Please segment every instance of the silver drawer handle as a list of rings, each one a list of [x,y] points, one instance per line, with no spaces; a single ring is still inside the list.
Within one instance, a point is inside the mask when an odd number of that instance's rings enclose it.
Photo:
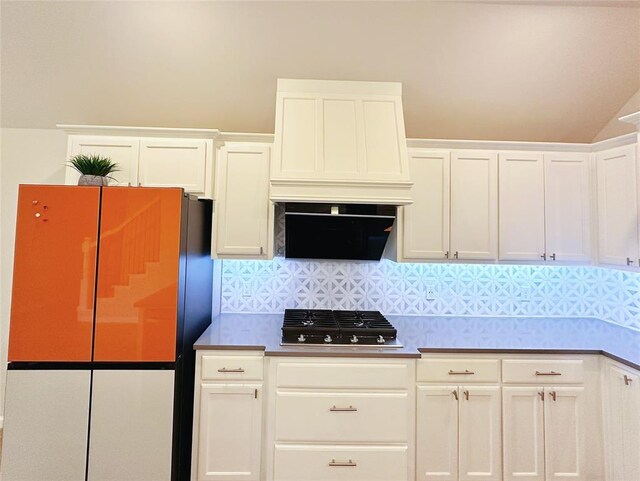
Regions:
[[[558,372],[552,371],[547,372],[535,371],[535,375],[538,376],[558,376],[562,375],[562,374]]]
[[[357,408],[354,407],[350,405],[351,406],[345,407],[337,407],[334,405],[328,410],[331,412],[356,412]]]
[[[451,375],[474,375],[475,373],[474,371],[470,371],[465,369],[464,371],[457,371],[449,370],[448,374]]]
[[[225,367],[218,369],[219,374],[220,373],[244,373],[245,371],[243,368],[229,369]]]
[[[348,461],[337,461],[333,458],[330,463],[329,461],[329,466],[334,467],[357,467],[357,463],[352,461],[350,458]]]

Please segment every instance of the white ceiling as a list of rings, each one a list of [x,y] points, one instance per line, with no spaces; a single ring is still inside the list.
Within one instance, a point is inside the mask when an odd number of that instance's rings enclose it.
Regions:
[[[559,141],[591,141],[640,86],[640,1],[566,2],[276,2],[27,2],[1,2],[1,119],[3,127],[53,128],[57,123],[209,128],[246,132],[273,132],[276,82],[277,77],[402,81],[406,128],[408,137]]]

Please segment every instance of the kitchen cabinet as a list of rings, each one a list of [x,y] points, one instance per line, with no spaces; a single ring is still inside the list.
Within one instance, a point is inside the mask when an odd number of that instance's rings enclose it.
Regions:
[[[269,177],[270,147],[265,144],[228,143],[220,149],[217,176],[217,192],[214,217],[214,256],[220,258],[237,258],[268,259],[273,257],[273,239],[274,207],[269,198]]]
[[[638,182],[635,146],[627,146],[601,152],[596,155],[597,173],[599,248],[599,261],[604,264],[637,266],[638,258]]]
[[[459,259],[464,260],[492,260],[497,258],[498,213],[497,168],[497,154],[490,152],[463,152],[433,151],[425,149],[410,149],[410,162],[413,185],[411,192],[414,202],[401,208],[398,223],[402,231],[399,235],[398,258],[402,261]]]
[[[449,257],[450,203],[450,153],[446,151],[436,151],[413,149],[409,153],[409,162],[412,179],[414,183],[411,190],[413,203],[402,208],[403,222],[403,237],[402,256],[404,260],[442,260]]]
[[[528,152],[499,153],[499,226],[500,260],[539,260],[545,256],[545,212],[544,163],[542,153]]]
[[[501,399],[499,381],[499,359],[427,358],[417,362],[417,405],[416,468],[418,481],[450,481],[482,479],[497,481],[502,481]],[[451,384],[458,379],[463,380],[464,384]]]
[[[607,462],[608,479],[612,481],[632,481],[640,479],[640,372],[611,361],[606,361],[604,367],[605,421],[605,445]]]
[[[414,418],[415,402],[412,383],[415,378],[415,362],[399,359],[356,359],[333,357],[324,359],[299,357],[282,359],[272,358],[269,362],[269,393],[267,447],[267,481],[327,481],[348,479],[367,481],[405,481],[414,477]]]
[[[263,410],[262,367],[264,363],[261,355],[247,351],[227,352],[223,355],[213,355],[206,351],[197,352],[192,465],[192,479],[199,481],[259,481],[264,478],[261,475],[261,457],[263,425]],[[254,369],[259,363],[261,370]]]
[[[132,129],[132,136],[71,134],[68,138],[68,158],[80,154],[97,154],[108,157],[118,164],[118,171],[114,173],[109,185],[116,186],[125,185],[159,187],[182,187],[188,193],[208,198],[212,198],[213,155],[213,140],[206,138],[177,138],[157,136],[150,137],[134,136],[136,129]],[[65,184],[76,185],[80,175],[67,164]],[[155,129],[145,129],[148,136]],[[165,134],[170,135],[173,129],[161,129],[170,131]]]
[[[454,259],[467,260],[497,260],[498,252],[498,165],[497,153],[489,151],[454,151],[451,155],[451,213],[450,242],[451,255]]]
[[[499,154],[500,226],[500,260],[557,261],[577,261],[586,262],[590,260],[590,237],[591,233],[590,212],[589,154],[516,152]]]

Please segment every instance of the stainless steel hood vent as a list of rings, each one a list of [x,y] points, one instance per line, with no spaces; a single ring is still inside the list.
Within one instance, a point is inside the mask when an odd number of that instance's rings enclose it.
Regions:
[[[388,205],[358,204],[325,204],[287,203],[285,207],[285,257],[290,258],[307,259],[380,260],[395,220],[396,207]]]
[[[278,79],[275,136],[271,166],[270,199],[275,202],[368,203],[377,204],[402,205],[411,203],[409,169],[401,95],[401,84],[392,82],[362,82]]]

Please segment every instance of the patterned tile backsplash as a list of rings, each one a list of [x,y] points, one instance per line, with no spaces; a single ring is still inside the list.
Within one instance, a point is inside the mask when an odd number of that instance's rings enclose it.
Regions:
[[[532,266],[463,264],[402,264],[384,260],[379,262],[300,261],[276,257],[273,261],[252,261],[226,260],[222,263],[221,311],[227,313],[280,313],[289,308],[371,309],[391,315],[523,316],[570,317],[596,317],[640,331],[640,274],[591,266]],[[434,300],[428,300],[427,291],[433,287]]]

